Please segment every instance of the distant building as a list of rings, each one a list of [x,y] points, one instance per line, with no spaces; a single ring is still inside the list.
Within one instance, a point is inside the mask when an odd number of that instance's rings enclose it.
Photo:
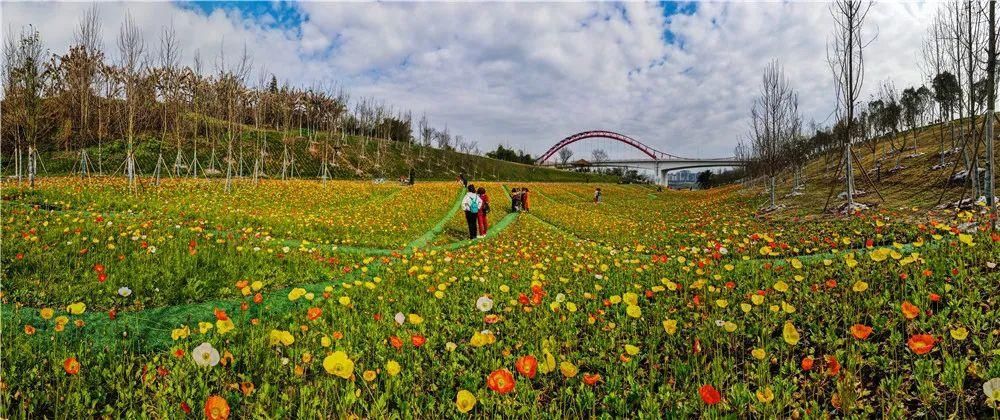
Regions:
[[[677,171],[669,172],[667,176],[669,182],[696,182],[697,178],[697,173],[686,170]]]

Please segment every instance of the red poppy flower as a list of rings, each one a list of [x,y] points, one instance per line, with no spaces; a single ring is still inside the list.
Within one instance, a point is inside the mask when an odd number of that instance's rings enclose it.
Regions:
[[[191,409],[189,405],[185,402],[180,403],[180,407],[186,414],[190,414],[191,413]]]
[[[924,334],[913,335],[908,341],[907,345],[915,354],[922,355],[931,351],[935,345],[935,340],[932,335]]]
[[[530,355],[526,355],[521,357],[516,360],[515,366],[516,370],[522,375],[530,379],[535,377],[537,370],[538,365],[537,360],[534,356]]]
[[[841,366],[837,360],[835,356],[828,355],[824,357],[827,365],[827,374],[830,376],[835,376],[839,373]]]
[[[108,311],[108,315],[110,320],[115,320],[116,318],[117,313],[116,309],[113,308]]]
[[[509,370],[502,368],[491,372],[487,379],[488,388],[498,393],[503,394],[508,393],[514,389],[515,383],[513,375]]]
[[[105,282],[108,276],[106,273],[102,272],[98,274],[98,281],[101,283]]]
[[[416,347],[420,347],[425,344],[427,340],[424,336],[417,334],[411,336],[411,343]]]
[[[941,299],[940,295],[934,293],[930,293],[929,295],[929,299],[934,302],[939,302]]]
[[[536,306],[541,304],[543,295],[541,294],[533,294],[531,300],[531,304]]]
[[[592,373],[586,373],[582,375],[582,379],[585,384],[592,386],[601,380],[601,375],[596,373],[590,374]]]
[[[699,388],[698,392],[703,402],[709,405],[715,405],[721,401],[721,394],[713,385],[707,384]]]
[[[522,305],[528,305],[530,302],[528,297],[523,293],[520,293],[518,297],[518,302]]]
[[[866,340],[870,335],[873,331],[871,327],[866,326],[862,324],[856,324],[851,327],[851,334],[857,339],[862,340]]]

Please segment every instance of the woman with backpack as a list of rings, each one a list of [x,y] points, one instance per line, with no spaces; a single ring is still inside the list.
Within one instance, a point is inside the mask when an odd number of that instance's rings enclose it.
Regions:
[[[470,240],[477,239],[478,216],[480,209],[482,206],[482,201],[476,191],[474,185],[470,184],[467,187],[467,192],[462,201],[461,207],[464,212],[468,227]]]
[[[510,195],[511,201],[511,212],[518,212],[520,207],[520,193],[518,188],[513,188]]]
[[[481,207],[478,214],[478,221],[479,237],[485,237],[488,229],[488,221],[487,216],[491,210],[490,205],[490,201],[485,189],[485,188],[479,186],[477,193],[482,203]]]

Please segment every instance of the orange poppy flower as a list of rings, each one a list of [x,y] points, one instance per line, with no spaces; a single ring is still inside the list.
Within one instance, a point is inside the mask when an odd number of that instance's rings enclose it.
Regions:
[[[227,402],[223,397],[216,395],[212,395],[206,400],[204,409],[206,418],[210,420],[226,420],[229,416],[230,408]]]
[[[225,321],[229,319],[229,318],[225,310],[216,308],[213,312],[217,320],[221,321]]]
[[[307,318],[310,320],[315,320],[321,316],[322,314],[322,309],[316,307],[312,307],[307,310]]]
[[[908,301],[904,301],[901,306],[902,313],[906,319],[911,320],[915,318],[920,314],[920,310],[917,306],[913,304]]]
[[[425,344],[427,340],[424,336],[417,334],[411,336],[411,342],[415,347],[419,347]]]
[[[31,335],[35,334],[36,330],[32,325],[27,325],[27,323],[24,327],[24,330],[25,334],[30,335]]]
[[[857,339],[861,340],[865,340],[869,337],[873,330],[871,327],[861,324],[854,324],[850,330],[852,335]]]
[[[401,339],[397,336],[391,336],[389,339],[391,345],[398,350],[403,346],[403,343]]]
[[[242,382],[240,385],[240,389],[242,393],[246,396],[248,396],[252,394],[255,390],[255,385],[251,382]]]
[[[811,357],[807,356],[802,359],[801,364],[802,369],[806,371],[810,371],[813,367],[814,363],[814,359]]]
[[[601,375],[596,373],[590,374],[592,373],[586,373],[582,375],[582,379],[585,384],[593,386],[594,385],[601,380]]]
[[[501,368],[494,371],[487,377],[487,384],[490,389],[498,393],[503,394],[508,393],[514,389],[515,383],[513,375],[509,370]]]
[[[81,364],[80,364],[75,357],[70,357],[65,359],[63,365],[65,372],[70,375],[74,375],[78,374],[81,368]]]
[[[699,394],[701,398],[706,404],[711,405],[718,404],[721,400],[721,394],[713,385],[707,384],[699,388]]]
[[[535,377],[537,371],[538,363],[536,358],[532,355],[522,356],[523,357],[518,358],[515,364],[516,370],[522,375],[530,379]]]
[[[932,335],[924,334],[913,335],[908,341],[907,345],[911,351],[918,355],[922,355],[931,351],[935,345],[935,340]]]

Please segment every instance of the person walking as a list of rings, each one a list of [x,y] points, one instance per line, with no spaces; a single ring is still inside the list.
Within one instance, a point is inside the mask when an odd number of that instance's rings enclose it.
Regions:
[[[467,192],[462,201],[461,206],[462,209],[465,213],[469,234],[469,240],[477,239],[478,218],[478,214],[482,205],[482,201],[476,192],[474,185],[470,184],[467,187]]]
[[[488,215],[491,211],[489,198],[484,187],[478,187],[477,193],[482,203],[478,215],[478,232],[480,237],[485,237],[488,229]]]
[[[524,187],[521,191],[521,206],[524,212],[525,211],[530,211],[529,202],[529,189]]]
[[[513,188],[510,195],[511,201],[511,212],[518,212],[520,208],[520,193],[519,188]]]

